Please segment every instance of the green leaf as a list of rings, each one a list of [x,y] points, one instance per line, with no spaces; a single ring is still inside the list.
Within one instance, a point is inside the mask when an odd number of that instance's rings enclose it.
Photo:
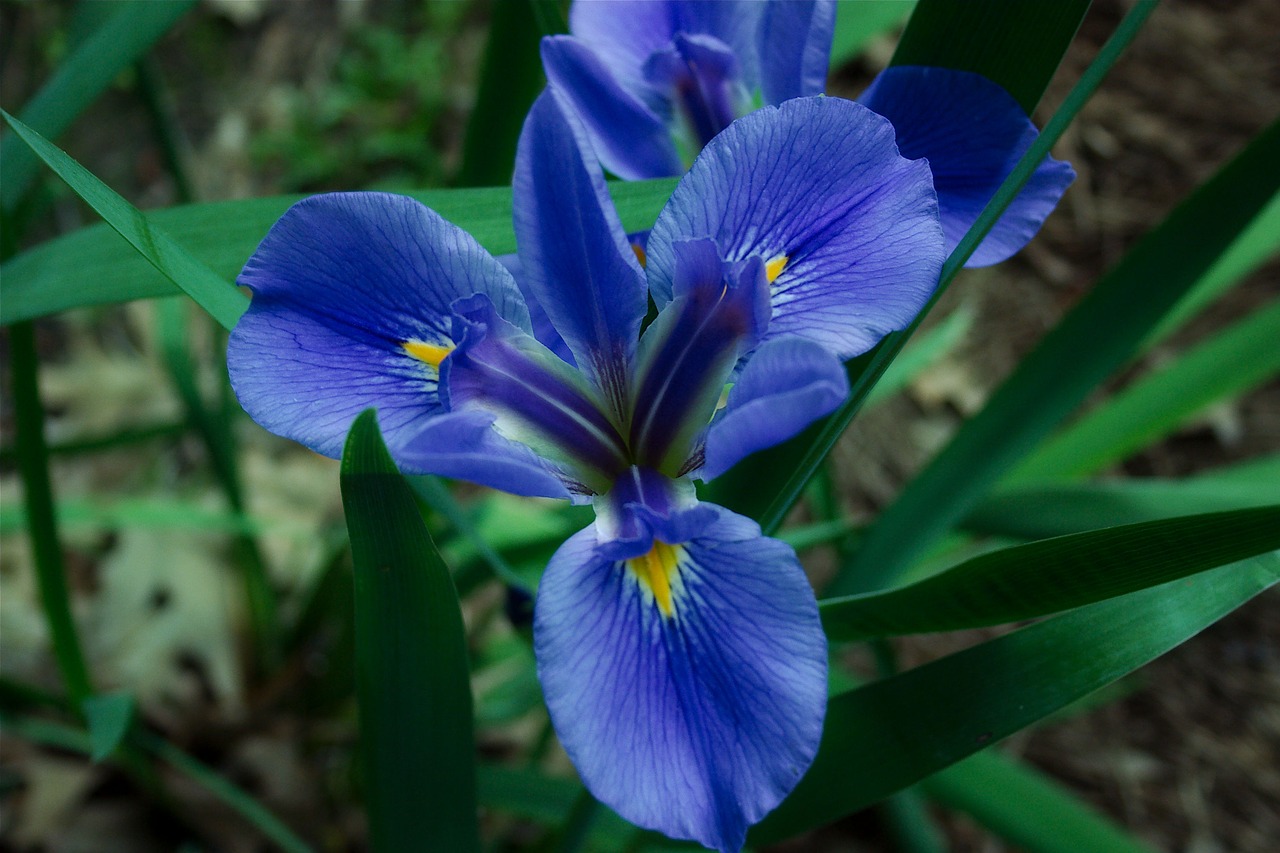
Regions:
[[[1234,480],[1204,476],[1184,480],[1144,479],[1032,486],[1002,491],[984,500],[960,524],[970,532],[1021,539],[1040,539],[1108,527],[1182,516],[1266,506],[1275,502],[1280,473],[1280,456],[1274,456],[1271,467],[1262,478],[1251,480]]]
[[[1278,120],[1263,131],[1237,156],[1135,246],[1015,369],[982,411],[965,423],[945,449],[915,478],[868,532],[851,563],[844,568],[830,591],[844,594],[888,585],[951,526],[976,505],[990,486],[1041,440],[1104,379],[1129,360],[1148,333],[1215,261],[1280,187],[1280,124]]]
[[[374,849],[385,851],[424,849],[478,851],[472,703],[464,628],[459,604],[449,573],[427,533],[412,494],[386,451],[372,409],[357,417],[348,436],[341,465],[341,487],[355,567],[355,623],[360,730],[366,769],[366,801]]]
[[[522,769],[486,764],[478,767],[480,800],[486,808],[530,820],[545,826],[559,827],[586,790],[578,781],[561,777],[550,776],[532,769]],[[640,831],[606,808],[601,808],[591,826],[590,834],[591,850],[610,851],[636,850],[632,843]]]
[[[1165,317],[1142,344],[1144,351],[1163,339],[1229,288],[1251,273],[1268,260],[1280,255],[1280,193],[1277,193],[1246,229],[1238,236],[1227,250]]]
[[[1005,623],[1042,616],[1133,592],[1280,548],[1280,504],[1265,507],[1153,521],[1057,537],[984,554],[912,584],[885,591],[824,600],[820,606],[824,628],[830,640],[859,640],[882,636],[952,630]]]
[[[126,748],[133,749],[135,743],[175,768],[229,807],[261,832],[285,853],[313,853],[313,849],[299,838],[283,823],[252,797],[202,763],[167,741],[145,732],[137,732],[125,742]],[[57,748],[89,754],[93,748],[91,735],[81,729],[34,717],[12,714],[0,710],[0,722],[7,733]]]
[[[525,116],[545,84],[539,49],[540,37],[535,0],[508,0],[491,6],[489,32],[475,104],[467,125],[458,183],[465,186],[498,186],[510,183],[514,168],[516,148]]]
[[[573,779],[551,776],[529,769],[522,769],[484,763],[477,768],[480,801],[488,808],[548,825],[558,825],[585,788]]]
[[[152,225],[144,215],[62,151],[24,124],[5,113],[4,117],[19,137],[83,199],[92,207],[156,269],[189,295],[227,329],[232,327],[249,302],[247,297],[195,258],[165,233]],[[77,279],[82,282],[88,268],[98,275],[99,268],[82,267]]]
[[[265,532],[288,535],[301,539],[311,535],[309,527],[298,521],[249,516],[210,508],[171,497],[164,499],[126,499],[108,502],[95,499],[71,499],[59,501],[55,508],[59,527],[99,530],[126,528],[179,529],[238,534],[253,534]],[[27,522],[27,514],[23,506],[0,506],[0,534],[11,534],[20,530]]]
[[[1129,834],[1044,775],[993,750],[984,750],[919,783],[929,797],[949,808],[962,811],[1006,841],[1029,853],[1153,853],[1154,849]]]
[[[884,798],[1037,721],[1130,672],[1181,643],[1280,579],[1280,555],[1270,554],[1063,614],[909,671],[831,698],[818,757],[793,794],[749,835],[751,844],[771,843],[832,820]]]
[[[188,421],[202,440],[210,463],[230,510],[239,517],[245,513],[244,493],[240,477],[236,441],[229,420],[206,404],[200,388],[198,371],[189,351],[191,337],[189,333],[188,304],[174,300],[160,300],[152,306],[157,344],[173,385],[185,409]],[[242,575],[244,594],[249,616],[249,631],[256,667],[269,672],[278,662],[278,624],[276,598],[271,584],[265,559],[257,542],[248,531],[240,531],[235,543],[237,567]],[[219,379],[225,382],[225,374],[219,373]]]
[[[872,40],[905,22],[915,6],[915,0],[839,0],[829,64],[834,69],[857,57]]]
[[[54,239],[21,254],[0,269],[0,325],[80,307],[173,295],[177,288],[106,227],[97,225]],[[275,197],[181,206],[152,212],[146,218],[156,229],[163,229],[218,276],[233,280],[272,224],[301,196]],[[494,255],[515,252],[510,187],[406,192],[469,233]],[[610,189],[624,226],[631,231],[651,227],[675,185],[675,178],[649,181],[611,183]]]
[[[171,743],[158,737],[145,734],[136,738],[145,749],[187,776],[244,818],[285,853],[314,853],[314,849],[299,838],[279,819],[254,798],[206,765],[179,749]]]
[[[1009,2],[1005,0],[919,0],[890,64],[938,66],[976,72],[1004,87],[1030,116],[1038,103],[1090,5],[1089,0],[1058,0],[1052,3]]]
[[[43,406],[40,393],[38,363],[34,330],[31,322],[17,323],[9,331],[9,352],[19,473],[40,603],[63,685],[73,703],[79,703],[92,694],[93,689],[76,624],[71,612],[70,593],[58,530],[47,446],[44,435]]]
[[[440,478],[432,476],[414,476],[406,479],[412,490],[436,512],[445,518],[461,537],[468,541],[496,578],[525,592],[530,592],[523,580],[519,577],[489,540],[483,536],[454,498],[448,487]]]
[[[1024,460],[1001,484],[1002,488],[1041,481],[1074,478],[1094,473],[1161,439],[1198,412],[1216,402],[1240,395],[1280,373],[1280,299],[1224,330],[1120,392],[1052,438]]]
[[[143,56],[195,4],[196,0],[175,0],[159,3],[148,0],[117,3],[112,16],[60,64],[56,73],[22,109],[20,115],[23,122],[50,139],[57,138],[109,86],[119,73]],[[37,173],[38,162],[31,149],[10,135],[0,141],[0,205],[6,213],[11,213]]]
[[[118,748],[131,728],[135,712],[135,703],[131,694],[120,692],[93,695],[85,699],[82,705],[89,733],[91,761],[97,763],[109,758]]]

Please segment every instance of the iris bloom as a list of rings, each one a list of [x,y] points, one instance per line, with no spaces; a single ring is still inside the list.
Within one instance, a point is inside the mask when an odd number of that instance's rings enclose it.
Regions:
[[[542,55],[547,77],[579,114],[605,167],[626,180],[682,174],[692,157],[735,118],[759,106],[824,91],[836,11],[835,0],[575,0],[570,11],[570,35],[543,39]],[[1018,103],[1004,89],[979,75],[950,69],[898,66],[884,70],[858,100],[892,122],[903,155],[929,159],[949,248],[953,249],[1038,134]],[[965,265],[973,267],[998,263],[1015,253],[1035,235],[1075,175],[1069,164],[1047,158]]]
[[[509,272],[466,234],[414,200],[381,193],[326,194],[298,202],[274,225],[239,277],[254,292],[251,305],[231,336],[227,357],[234,387],[245,409],[266,428],[335,457],[356,414],[374,405],[391,453],[403,471],[459,477],[519,494],[592,502],[597,520],[558,549],[541,579],[535,604],[534,637],[538,671],[554,727],[591,793],[634,823],[722,850],[738,850],[748,829],[795,787],[817,750],[825,708],[827,652],[812,591],[790,547],[764,536],[753,521],[695,498],[691,480],[716,476],[747,454],[789,437],[839,404],[848,391],[841,361],[909,322],[934,288],[944,254],[929,168],[898,155],[889,123],[855,103],[827,98],[800,99],[755,113],[719,134],[679,185],[651,232],[646,269],[626,239],[589,144],[570,113],[546,92],[529,113],[521,139],[514,188],[515,225],[523,282],[571,355],[566,360],[534,336],[528,305]],[[642,330],[650,297],[660,310]]]

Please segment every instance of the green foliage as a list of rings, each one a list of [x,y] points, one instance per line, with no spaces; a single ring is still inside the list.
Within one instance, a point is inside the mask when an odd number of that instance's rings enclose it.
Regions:
[[[1002,757],[995,750],[984,750],[922,781],[921,786],[928,795],[947,807],[962,811],[1006,840],[1031,853],[1077,853],[1088,850],[1092,853],[1152,853],[1152,848],[1120,830],[1092,808],[1074,797],[1066,790],[1031,768]]]
[[[422,847],[463,852],[480,849],[474,820],[457,818],[476,814],[472,708],[465,637],[457,596],[447,569],[422,524],[414,499],[383,445],[374,414],[370,409],[354,422],[343,454],[342,491],[355,568],[355,638],[362,739],[366,770],[366,798],[374,849],[392,851]]]
[[[456,84],[458,58],[451,53],[464,7],[461,3],[425,3],[415,5],[409,21],[392,25],[365,21],[351,29],[347,46],[338,59],[332,80],[323,85],[285,89],[276,92],[277,119],[252,142],[251,153],[262,168],[276,174],[278,186],[288,192],[375,187],[429,186],[443,184],[449,169],[444,155],[446,127],[454,109],[451,86]]]
[[[956,630],[1031,619],[1165,583],[1235,561],[1280,548],[1280,505],[1146,522],[1061,536],[985,554],[912,584],[881,592],[824,600],[822,606],[823,626],[831,640],[858,640],[889,635]]]
[[[21,122],[4,112],[4,118],[19,136],[122,236],[153,267],[190,296],[225,328],[230,329],[248,305],[248,299],[189,253],[185,248],[152,224],[143,214],[68,156]]]
[[[106,226],[98,224],[46,242],[22,253],[0,268],[0,325],[80,307],[177,294],[178,286],[160,269]],[[134,224],[142,220],[153,230],[162,230],[191,257],[225,279],[233,279],[270,226],[301,196],[275,197],[189,205],[150,212],[140,219],[130,212],[126,217]],[[493,254],[513,253],[516,248],[511,222],[510,188],[473,189],[404,191],[470,233]],[[632,230],[650,227],[675,186],[675,178],[612,184],[611,191],[624,226]],[[247,301],[233,291],[226,315],[230,326]],[[186,287],[210,280],[202,273],[183,279]],[[96,273],[86,281],[83,272],[88,267]]]
[[[56,138],[107,88],[120,72],[145,54],[195,4],[195,0],[172,0],[163,4],[145,0],[131,0],[115,4],[112,14],[61,64],[57,72],[23,108],[20,118],[45,137]],[[4,177],[0,190],[0,203],[6,215],[11,214],[37,174],[39,164],[30,147],[12,135],[7,135],[0,143],[0,172]]]
[[[779,840],[874,802],[945,767],[1103,687],[1178,644],[1280,580],[1280,555],[1271,554],[1084,607],[886,679],[831,697],[818,758],[792,795],[749,835],[750,842],[761,844]],[[874,772],[850,772],[850,768],[874,768]]]
[[[118,749],[133,723],[136,709],[133,697],[126,693],[100,694],[86,698],[83,704],[84,713],[89,733],[91,761],[100,762],[108,758]]]

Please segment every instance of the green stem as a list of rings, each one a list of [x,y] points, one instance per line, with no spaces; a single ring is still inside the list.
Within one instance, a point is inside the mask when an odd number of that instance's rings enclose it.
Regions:
[[[122,746],[118,760],[127,769],[136,773],[138,764],[144,760],[144,752],[154,755],[191,779],[238,813],[286,853],[315,853],[312,848],[252,797],[205,765],[162,738],[135,729]],[[91,751],[89,734],[81,728],[39,718],[0,712],[6,729],[11,733],[36,743],[87,755]]]
[[[175,437],[185,432],[187,428],[186,422],[171,422],[124,430],[110,435],[96,436],[50,444],[47,449],[51,456],[68,456],[97,452],[130,444],[146,442],[154,439]],[[0,465],[11,466],[16,464],[19,454],[15,446],[7,445],[0,448]]]
[[[140,732],[135,738],[144,749],[190,778],[238,813],[287,853],[314,853],[314,849],[295,834],[287,826],[255,799],[207,766],[164,739]]]
[[[38,365],[33,324],[28,321],[10,326],[11,369],[16,423],[16,447],[41,604],[50,633],[55,657],[66,689],[76,709],[92,692],[92,687],[70,606],[70,598],[57,528],[50,477],[37,372]]]

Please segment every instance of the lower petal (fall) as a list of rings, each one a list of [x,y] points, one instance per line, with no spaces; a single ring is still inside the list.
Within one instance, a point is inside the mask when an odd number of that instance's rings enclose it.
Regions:
[[[619,553],[619,542],[601,542],[594,526],[574,535],[554,556],[540,584],[535,613],[535,644],[540,678],[556,731],[590,791],[600,800],[636,824],[727,852],[740,849],[748,827],[777,805],[797,784],[816,754],[825,710],[827,653],[813,593],[790,546],[763,536],[755,522],[705,503],[689,511],[712,516],[696,527],[646,514],[654,535],[651,541],[627,542],[633,553]]]

